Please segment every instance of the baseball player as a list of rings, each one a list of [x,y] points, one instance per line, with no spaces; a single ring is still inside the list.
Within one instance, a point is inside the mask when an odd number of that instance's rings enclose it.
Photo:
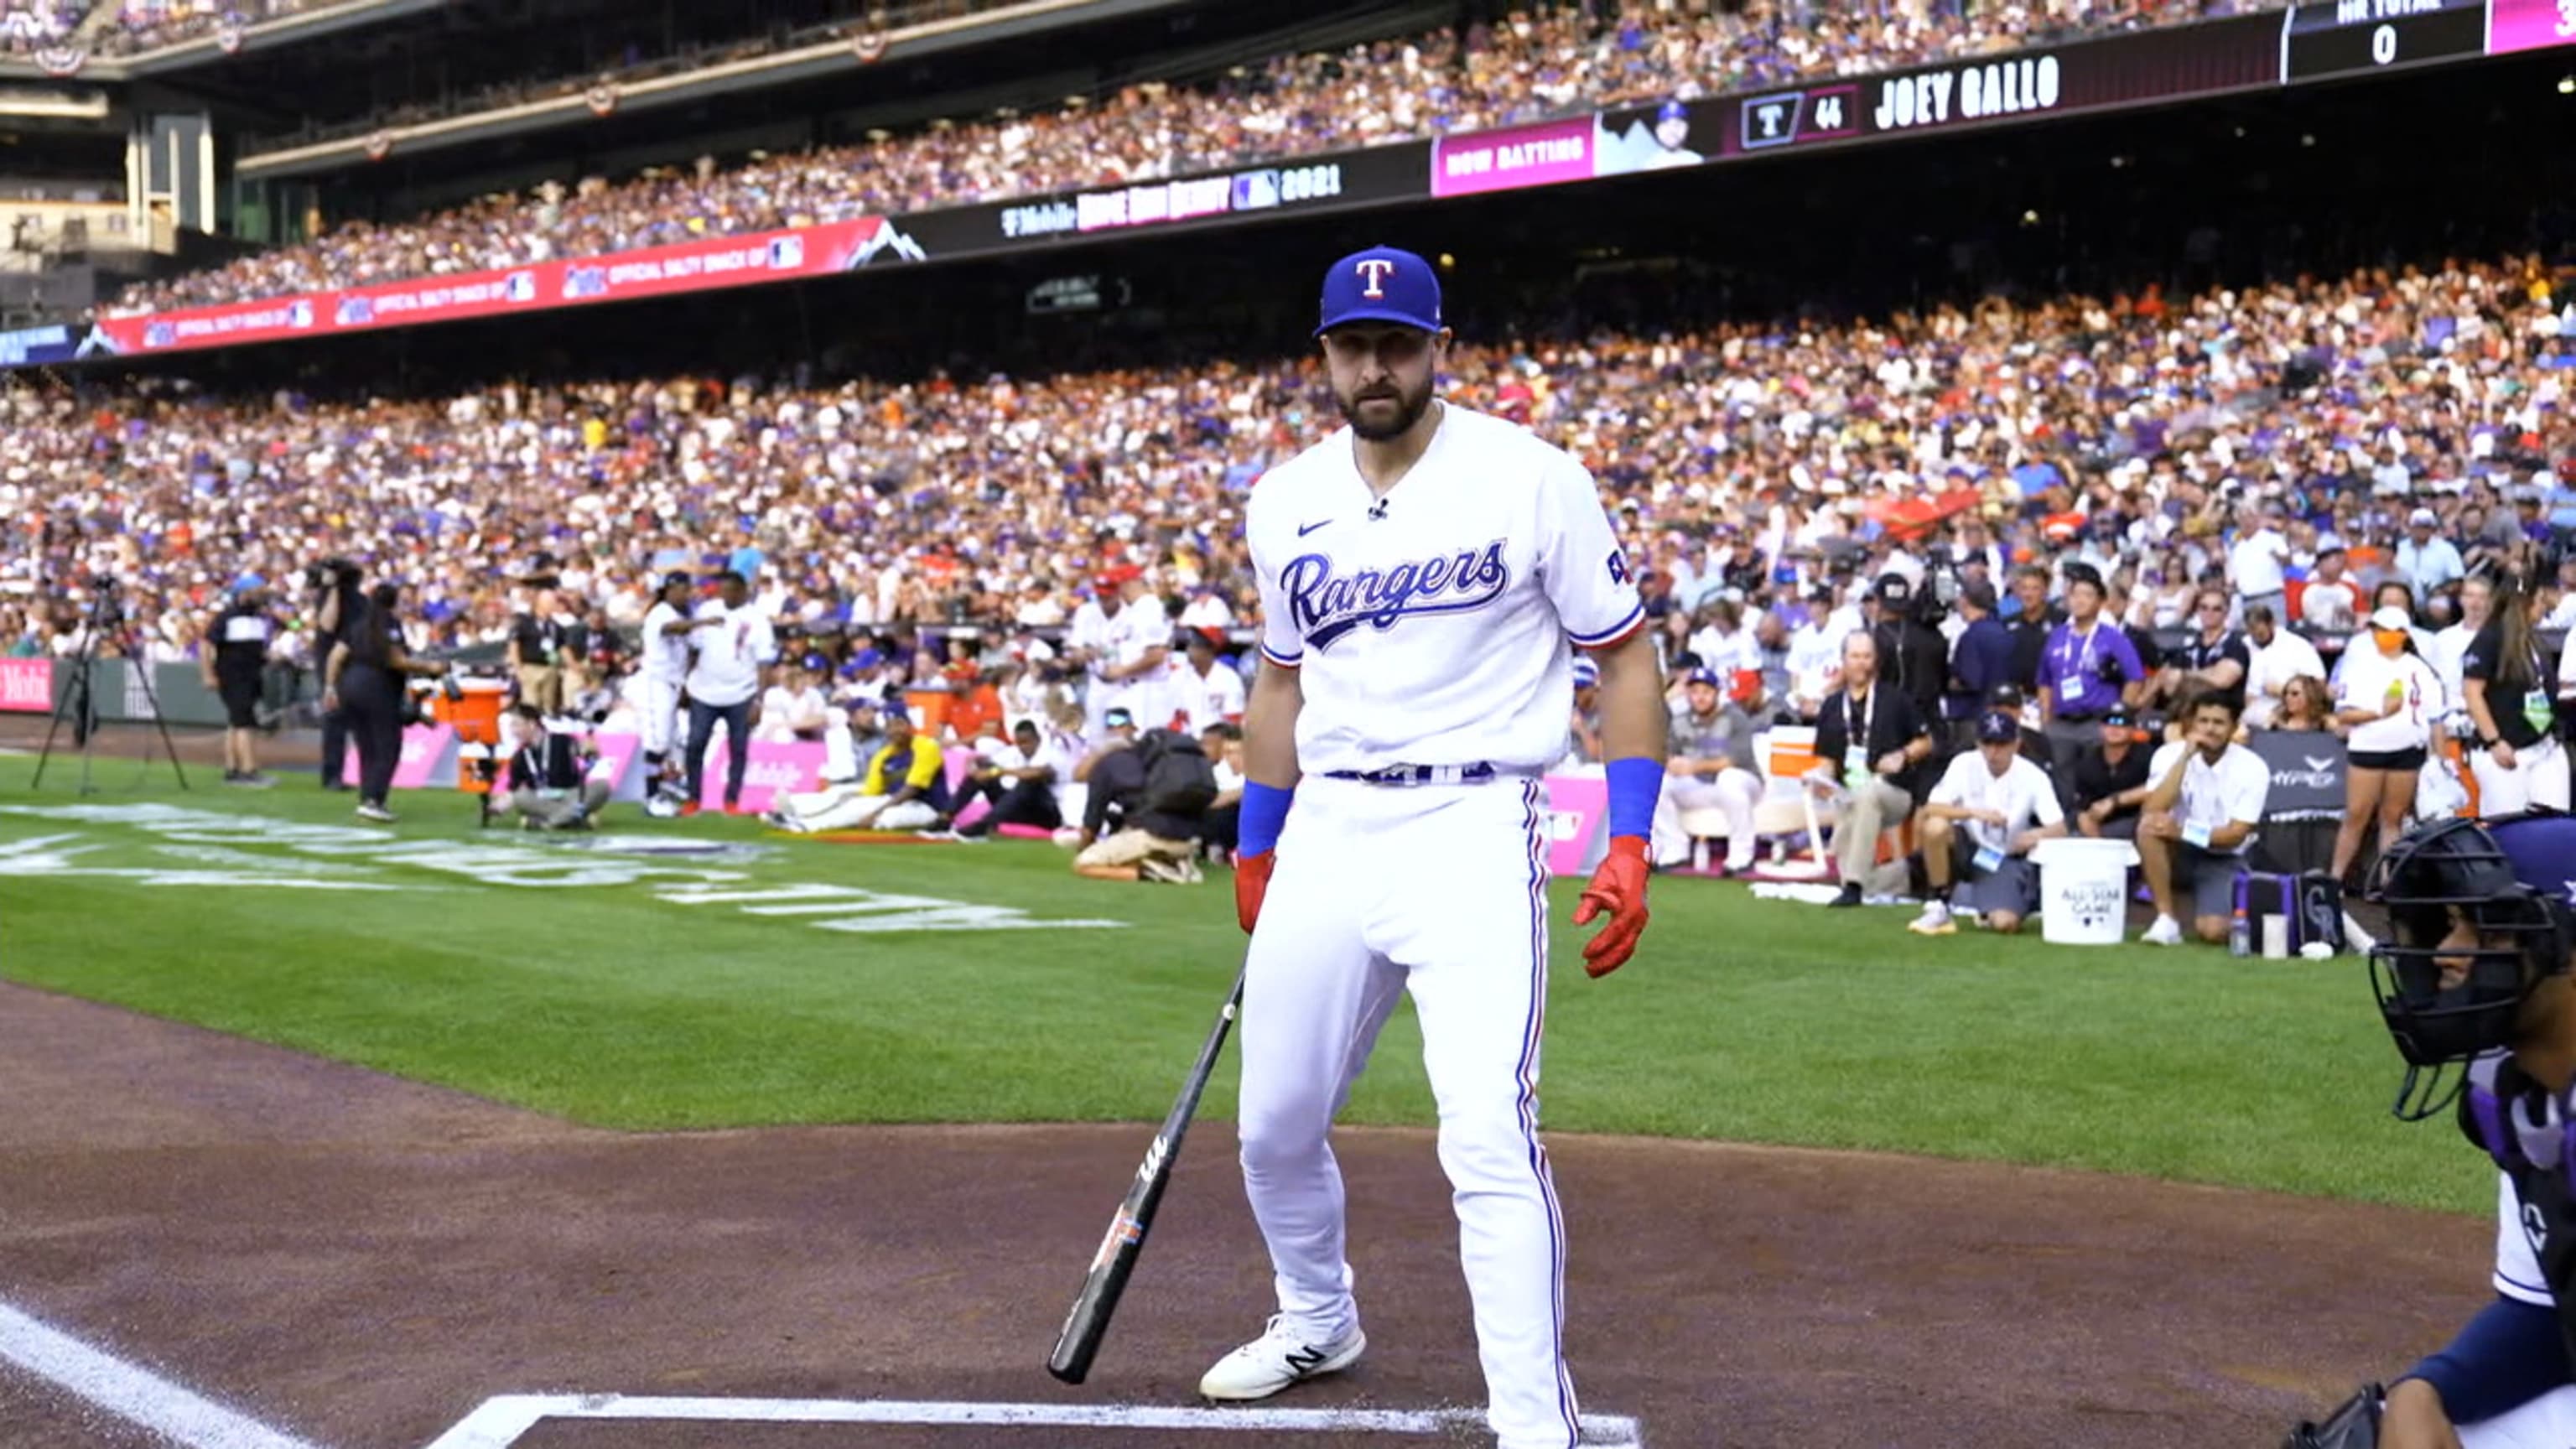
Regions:
[[[687,613],[692,582],[686,571],[666,573],[643,625],[641,675],[643,682],[640,730],[646,772],[656,787],[676,788],[677,762],[669,757],[678,737],[681,696],[691,663],[691,638],[697,630],[715,626],[715,617],[692,619]]]
[[[1344,1247],[1343,1190],[1328,1131],[1399,994],[1412,994],[1440,1112],[1439,1157],[1453,1185],[1492,1427],[1503,1449],[1572,1449],[1578,1418],[1562,1342],[1564,1229],[1536,1125],[1547,964],[1546,814],[1539,774],[1563,749],[1575,648],[1599,661],[1612,843],[1572,919],[1609,921],[1585,947],[1586,971],[1601,977],[1628,960],[1646,923],[1647,842],[1667,759],[1660,675],[1637,592],[1585,468],[1515,425],[1437,400],[1432,391],[1450,345],[1433,268],[1411,252],[1377,247],[1339,260],[1325,276],[1317,337],[1347,426],[1267,475],[1251,496],[1246,533],[1261,596],[1263,659],[1248,702],[1236,904],[1251,936],[1242,1022],[1240,1154],[1249,1199],[1274,1264],[1278,1311],[1262,1335],[1219,1360],[1200,1383],[1210,1399],[1254,1400],[1355,1362],[1365,1345]]]
[[[2352,1425],[2376,1417],[2379,1449],[2555,1449],[2576,1442],[2576,1167],[2576,1110],[2571,1110],[2571,1082],[2576,1076],[2576,909],[2568,905],[2576,868],[2576,817],[2544,812],[2485,821],[2444,818],[2401,838],[2374,867],[2368,895],[2388,910],[2389,931],[2371,950],[2372,979],[2384,1020],[2408,1068],[2395,1111],[2404,1120],[2421,1120],[2458,1101],[2461,1130],[2501,1169],[2494,1299],[2442,1350],[2419,1362],[2380,1397],[2373,1390],[2333,1420],[2345,1433],[2294,1433],[2292,1445],[2368,1445]]]

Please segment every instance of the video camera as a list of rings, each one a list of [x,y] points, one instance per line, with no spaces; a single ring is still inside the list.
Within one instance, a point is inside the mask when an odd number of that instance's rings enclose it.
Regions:
[[[407,686],[399,715],[402,727],[429,726],[437,722],[430,701],[434,694],[452,706],[463,698],[463,691],[454,674],[444,676],[414,680]]]
[[[1952,546],[1947,543],[1936,542],[1928,545],[1925,552],[1925,586],[1915,592],[1912,605],[1915,617],[1928,624],[1939,625],[1956,605],[1964,586],[1959,560]]]
[[[361,577],[362,571],[355,563],[343,558],[329,558],[308,566],[301,572],[302,581],[309,590],[319,591],[354,583]]]

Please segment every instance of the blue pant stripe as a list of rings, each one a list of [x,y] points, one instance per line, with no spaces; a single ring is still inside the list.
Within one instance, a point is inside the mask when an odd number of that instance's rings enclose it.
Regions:
[[[1567,1428],[1567,1449],[1575,1449],[1578,1433],[1578,1412],[1563,1348],[1564,1231],[1560,1207],[1553,1191],[1545,1150],[1538,1137],[1535,1075],[1544,1022],[1547,956],[1546,839],[1539,781],[1524,784],[1525,830],[1528,844],[1529,892],[1531,907],[1531,995],[1523,1050],[1518,1070],[1521,1086],[1517,1109],[1531,1163],[1547,1210],[1550,1238],[1554,1352],[1558,1401]]]

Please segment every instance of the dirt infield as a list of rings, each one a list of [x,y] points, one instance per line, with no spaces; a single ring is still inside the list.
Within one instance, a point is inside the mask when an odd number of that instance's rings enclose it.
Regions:
[[[18,987],[0,989],[0,1302],[320,1447],[422,1449],[499,1394],[608,1394],[804,1400],[1187,1406],[1204,1364],[1261,1324],[1269,1282],[1221,1127],[1193,1139],[1136,1283],[1089,1386],[1063,1389],[1040,1365],[1146,1133],[1140,1128],[809,1129],[645,1136],[586,1131],[448,1092]],[[1651,1446],[2267,1446],[2293,1415],[2422,1350],[2482,1301],[2492,1227],[2469,1219],[2091,1176],[1843,1154],[1561,1137],[1553,1143],[1572,1241],[1568,1337],[1588,1413],[1635,1416]],[[1272,1401],[1276,1407],[1433,1410],[1479,1397],[1448,1196],[1425,1132],[1346,1136],[1355,1265],[1373,1348],[1353,1373]],[[1474,1439],[1451,1434],[549,1420],[499,1440],[533,1449],[1178,1449],[1388,1449]],[[0,1445],[37,1449],[155,1442],[0,1364]]]

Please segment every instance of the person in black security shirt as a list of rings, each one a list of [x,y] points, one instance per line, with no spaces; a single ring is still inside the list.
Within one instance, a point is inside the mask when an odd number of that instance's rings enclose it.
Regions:
[[[260,700],[275,623],[269,613],[270,597],[264,588],[254,585],[239,591],[207,628],[199,661],[204,684],[218,694],[226,712],[224,783],[264,789],[275,782],[260,772],[255,746]]]
[[[2400,837],[2372,874],[2368,896],[2388,910],[2388,929],[2371,950],[2371,972],[2381,1014],[2408,1067],[2394,1111],[2413,1122],[2443,1113],[2457,1095],[2456,1121],[2470,1141],[2494,1160],[2501,1177],[2491,1299],[2447,1345],[2408,1370],[2387,1388],[2375,1442],[2383,1449],[2576,1444],[2576,1188],[2568,1171],[2571,1063],[2576,1063],[2576,993],[2566,881],[2576,878],[2576,817],[2550,813],[2484,821],[2444,818]]]
[[[2151,752],[2143,746],[2128,708],[2114,705],[2101,720],[2101,740],[2080,750],[2074,763],[2070,792],[2076,828],[2087,838],[2135,839],[2143,802],[2148,796]]]
[[[1938,718],[1949,679],[1949,643],[1921,614],[1922,599],[1904,574],[1888,573],[1878,577],[1873,592],[1879,607],[1879,618],[1873,629],[1878,645],[1882,680],[1909,696],[1919,717],[1928,722]]]
[[[2160,701],[2175,709],[2184,697],[2203,697],[2212,693],[2227,698],[2242,715],[2251,660],[2245,637],[2225,626],[2231,603],[2226,593],[2215,588],[2200,590],[2195,597],[2193,627],[2185,642],[2168,652],[2156,677],[2150,681],[2141,702]]]
[[[486,798],[486,824],[494,814],[515,813],[526,829],[589,828],[608,800],[610,789],[607,781],[589,778],[588,771],[598,757],[587,741],[573,734],[548,731],[542,714],[533,705],[519,704],[509,714],[517,744],[509,757],[500,799]]]
[[[2535,805],[2564,810],[2571,804],[2568,759],[2557,737],[2554,675],[2534,635],[2538,598],[2521,590],[2518,580],[2508,576],[2494,583],[2487,621],[2474,636],[2461,658],[2463,702],[2478,732],[2467,757],[2479,788],[2480,814],[2490,816],[2513,814]]]
[[[325,667],[324,710],[344,712],[360,761],[358,817],[377,823],[393,823],[397,818],[388,806],[389,790],[400,756],[404,679],[409,674],[443,675],[449,671],[446,664],[424,664],[411,660],[403,646],[395,614],[400,594],[394,584],[382,583],[370,594],[343,641],[334,646]]]
[[[1833,906],[1859,906],[1867,876],[1875,864],[1878,839],[1883,827],[1908,820],[1915,806],[1915,781],[1934,748],[1929,728],[1908,695],[1878,682],[1876,641],[1869,633],[1855,633],[1845,640],[1842,655],[1842,688],[1825,698],[1817,719],[1817,753],[1821,762],[1805,779],[1810,790],[1837,798],[1840,810],[1832,841],[1843,884]]]
[[[367,607],[362,570],[345,559],[330,559],[307,570],[306,579],[315,593],[315,637],[312,660],[327,682],[330,656],[338,645],[353,640]],[[322,788],[328,792],[349,789],[344,777],[350,741],[348,721],[343,709],[326,704],[321,712],[320,771]]]

